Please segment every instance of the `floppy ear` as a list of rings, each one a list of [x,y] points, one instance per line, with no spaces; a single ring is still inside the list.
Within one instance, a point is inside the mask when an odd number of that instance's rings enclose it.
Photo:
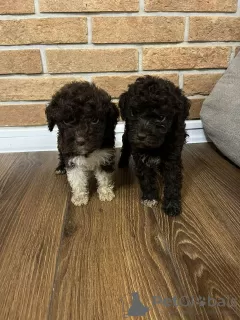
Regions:
[[[181,122],[185,121],[189,115],[189,111],[190,107],[191,104],[189,99],[187,97],[186,98],[182,92],[182,94],[180,98],[177,102],[177,113],[178,121]]]
[[[106,147],[110,148],[114,147],[115,141],[115,128],[118,120],[119,114],[119,113],[118,109],[114,103],[110,102],[108,108],[106,116],[106,124],[104,136],[104,140],[103,145]]]
[[[113,133],[116,126],[118,119],[119,115],[119,111],[115,104],[116,103],[110,102],[109,104],[109,108],[107,112],[107,122],[106,133],[111,135],[112,131]]]
[[[184,119],[186,120],[189,115],[189,111],[190,109],[191,103],[189,99],[183,95],[182,98],[182,106]]]
[[[176,97],[175,106],[175,114],[172,126],[172,135],[174,140],[174,144],[182,147],[183,143],[184,143],[187,136],[185,129],[185,121],[189,115],[190,103],[189,99],[181,92],[181,96]]]
[[[110,102],[110,108],[108,114],[108,120],[114,127],[114,129],[116,125],[119,117],[119,111],[115,104],[116,103]]]
[[[55,118],[55,112],[52,102],[49,103],[51,104],[48,104],[45,110],[45,112],[47,120],[49,131],[52,131],[56,123]]]
[[[180,88],[176,87],[172,92],[171,97],[171,103],[174,109],[175,115],[175,123],[177,126],[178,127],[182,127],[189,114],[190,105],[190,100],[185,96],[183,92]]]
[[[125,120],[126,118],[126,114],[128,102],[128,93],[126,92],[124,93],[122,93],[119,98],[119,106],[122,119]]]

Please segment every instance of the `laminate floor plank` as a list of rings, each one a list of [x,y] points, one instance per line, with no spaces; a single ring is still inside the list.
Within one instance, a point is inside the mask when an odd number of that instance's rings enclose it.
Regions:
[[[20,320],[47,319],[56,266],[56,262],[62,230],[64,217],[68,203],[68,189],[64,178],[56,178],[53,173],[56,162],[56,153],[25,153],[0,155],[0,162],[1,184],[0,191],[0,305],[0,319]]]
[[[56,153],[43,153],[8,155],[0,155],[0,282],[0,319],[79,320],[120,320],[127,316],[130,306],[136,306],[138,311],[146,312],[145,316],[136,316],[131,319],[168,320],[219,319],[240,320],[240,196],[240,170],[218,154],[210,144],[194,144],[185,146],[183,154],[184,171],[183,196],[183,213],[177,217],[168,217],[162,211],[160,205],[153,209],[143,207],[139,201],[141,195],[132,164],[128,170],[116,170],[116,198],[111,202],[100,202],[97,196],[95,183],[91,184],[92,195],[88,206],[74,207],[70,201],[70,189],[64,176],[55,177],[53,172],[56,164]],[[142,309],[136,295],[131,299],[134,292],[138,293],[142,304],[150,309]],[[162,183],[160,178],[160,189],[162,194]]]
[[[223,158],[209,144],[187,145],[184,150],[183,160],[184,164],[183,211],[182,215],[173,219],[161,214],[159,209],[154,209],[155,216],[163,236],[166,240],[170,257],[181,282],[184,293],[187,297],[203,297],[202,306],[194,303],[196,319],[240,319],[240,277],[240,252],[239,248],[240,238],[240,200],[239,196],[240,184],[240,170]],[[216,300],[208,302],[208,296]],[[215,306],[208,306],[212,303],[218,304]],[[224,307],[221,303],[229,304]]]
[[[70,205],[65,227],[65,234],[60,251],[60,255],[52,306],[50,313],[50,319],[90,319],[121,319],[126,315],[131,302],[131,292],[138,292],[143,304],[149,307],[149,311],[144,317],[148,319],[240,319],[239,300],[240,289],[239,270],[240,255],[238,247],[240,236],[239,200],[240,175],[239,170],[214,151],[210,145],[186,145],[184,152],[183,214],[178,218],[168,217],[162,213],[160,206],[153,210],[144,208],[139,202],[140,194],[139,187],[132,170],[118,170],[116,176],[117,185],[116,198],[110,203],[101,203],[94,194],[88,206],[80,209]],[[182,299],[178,306],[167,306],[162,303],[153,304],[153,296]],[[207,305],[224,301],[232,306],[213,306]],[[196,300],[191,305],[183,306],[191,302],[192,298]],[[204,301],[209,297],[216,300]],[[237,298],[233,302],[228,297]]]
[[[181,293],[180,283],[172,264],[168,264],[169,254],[165,250],[166,246],[164,239],[159,244],[159,228],[155,217],[152,211],[143,207],[139,201],[139,189],[134,176],[131,171],[119,170],[116,177],[117,185],[116,197],[111,203],[103,203],[98,200],[96,193],[94,193],[88,205],[78,208],[70,205],[65,228],[65,236],[62,243],[50,318],[55,319],[84,319],[89,320],[96,319],[122,319],[126,313],[131,301],[131,293],[138,292],[143,303],[150,308],[145,319],[161,319],[163,315],[170,319],[173,308],[151,307],[153,295],[169,296]],[[174,319],[181,319],[181,311],[174,309]]]

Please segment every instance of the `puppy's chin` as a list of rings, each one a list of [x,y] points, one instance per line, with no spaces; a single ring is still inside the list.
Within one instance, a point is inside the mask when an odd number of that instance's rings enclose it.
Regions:
[[[161,147],[162,143],[163,143],[164,139],[159,139],[159,141],[153,141],[155,142],[147,141],[141,141],[137,140],[133,141],[133,145],[138,149],[155,149]]]
[[[87,147],[77,146],[75,149],[77,154],[79,155],[87,158],[91,153],[98,149],[99,149],[99,147],[85,148]]]
[[[144,150],[149,149],[149,150],[151,149],[155,149],[160,148],[161,145],[159,144],[154,145],[144,144],[140,143],[142,144],[135,144],[136,149],[140,149]]]
[[[78,152],[79,155],[84,157],[88,157],[88,156],[90,153],[91,152],[83,151],[82,152]]]
[[[85,148],[86,147],[80,146],[76,146],[75,149],[75,151],[78,155],[87,157],[92,151]]]

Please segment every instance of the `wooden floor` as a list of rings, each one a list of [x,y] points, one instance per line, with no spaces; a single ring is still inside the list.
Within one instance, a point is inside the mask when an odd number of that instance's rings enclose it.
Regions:
[[[183,214],[175,218],[168,217],[162,213],[160,207],[152,210],[144,207],[139,203],[140,194],[138,185],[131,170],[119,170],[116,175],[116,198],[111,203],[101,203],[94,192],[88,205],[84,207],[74,207],[70,201],[70,191],[65,176],[54,176],[57,156],[54,152],[7,154],[0,155],[0,320],[43,320],[47,319],[70,320],[116,320],[125,318],[132,303],[131,293],[138,292],[142,303],[150,309],[144,316],[134,317],[130,319],[240,319],[240,170],[226,160],[207,144],[195,144],[185,146],[183,158],[184,162]],[[189,298],[197,300],[190,304]]]

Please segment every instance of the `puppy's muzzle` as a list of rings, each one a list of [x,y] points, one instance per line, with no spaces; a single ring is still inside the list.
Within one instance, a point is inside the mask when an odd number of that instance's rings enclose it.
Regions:
[[[144,141],[145,140],[147,135],[144,133],[138,133],[137,137],[139,141]]]
[[[85,139],[81,137],[76,137],[76,141],[78,146],[84,146],[85,144]]]

